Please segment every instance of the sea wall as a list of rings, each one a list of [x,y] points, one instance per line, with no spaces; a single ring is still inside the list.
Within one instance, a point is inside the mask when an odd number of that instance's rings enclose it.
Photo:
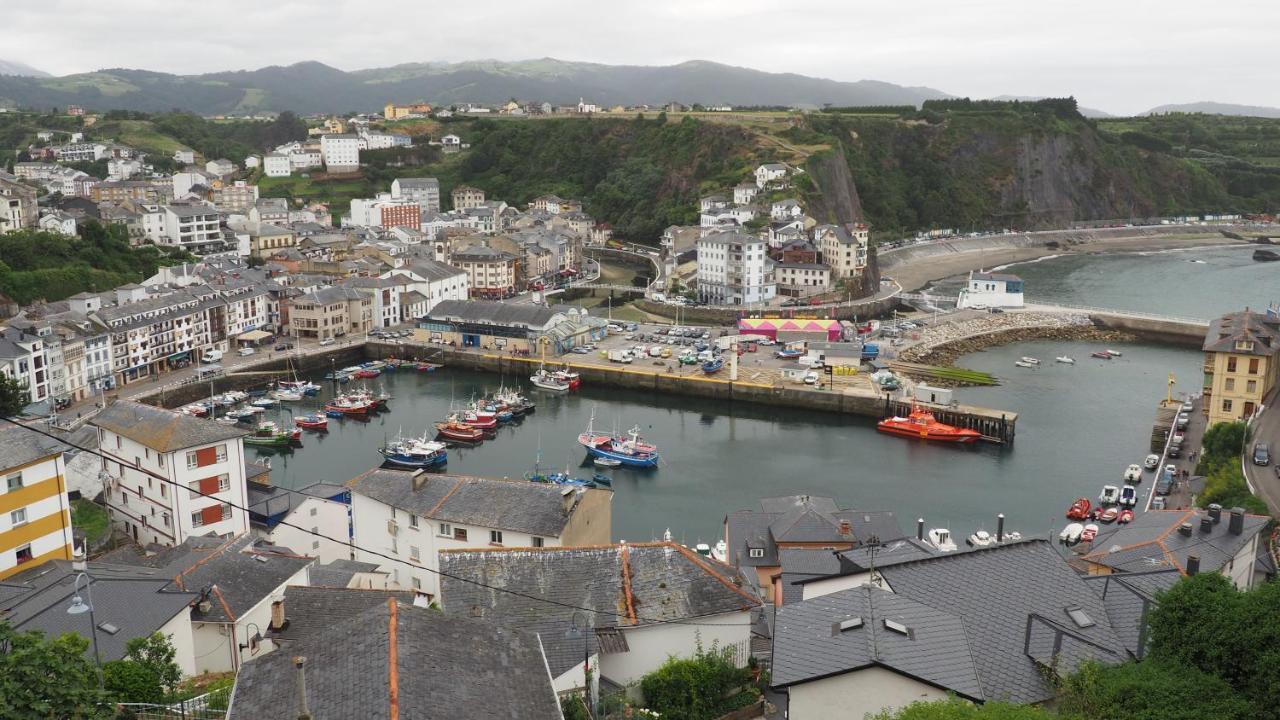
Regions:
[[[1096,326],[1126,333],[1148,341],[1197,349],[1202,347],[1209,324],[1183,320],[1134,317],[1116,314],[1093,312],[1089,316]]]

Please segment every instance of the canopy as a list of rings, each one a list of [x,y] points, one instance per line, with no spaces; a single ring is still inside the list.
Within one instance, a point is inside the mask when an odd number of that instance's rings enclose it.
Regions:
[[[834,341],[839,339],[842,333],[842,328],[838,320],[828,319],[766,318],[743,318],[738,321],[738,329],[740,333],[760,335],[778,339],[778,333],[809,333],[825,335],[828,341]]]
[[[240,334],[237,339],[240,341],[255,342],[263,340],[272,337],[270,333],[260,330],[252,330]]]

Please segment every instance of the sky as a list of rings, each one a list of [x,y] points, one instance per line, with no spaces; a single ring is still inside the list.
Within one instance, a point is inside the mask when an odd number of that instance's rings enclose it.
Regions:
[[[0,59],[21,62],[56,75],[120,66],[183,74],[247,69],[313,60],[348,70],[415,62],[489,59],[518,60],[544,57],[614,64],[665,65],[694,59],[850,81],[864,79],[932,87],[958,96],[1075,96],[1081,105],[1129,115],[1161,104],[1205,100],[1280,107],[1280,66],[1273,32],[1280,26],[1280,0],[1220,0],[1210,3],[1181,0],[878,0],[473,0],[463,3],[416,0],[98,0],[0,0]]]

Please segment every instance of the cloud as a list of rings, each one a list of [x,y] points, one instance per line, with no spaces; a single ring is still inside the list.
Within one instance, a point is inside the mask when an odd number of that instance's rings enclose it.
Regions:
[[[1221,0],[1208,13],[1202,4],[1181,2],[1074,0],[898,0],[890,4],[860,0],[577,0],[434,2],[415,0],[357,0],[173,2],[169,0],[115,0],[93,4],[70,0],[8,1],[0,31],[0,55],[61,75],[109,67],[130,67],[180,73],[212,72],[316,60],[347,70],[410,62],[549,57],[597,62],[656,65],[702,58],[777,72],[794,72],[842,80],[873,79],[910,85],[927,85],[960,95],[1074,95],[1084,104],[1118,112],[1136,112],[1157,104],[1205,99],[1280,106],[1268,31],[1280,24],[1280,3],[1251,0]]]

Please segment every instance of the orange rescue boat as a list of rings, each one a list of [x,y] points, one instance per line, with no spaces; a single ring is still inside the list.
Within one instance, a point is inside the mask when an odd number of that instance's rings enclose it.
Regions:
[[[878,423],[877,430],[885,433],[937,442],[972,443],[982,438],[981,433],[971,429],[958,427],[939,422],[928,410],[913,404],[912,411],[908,417],[893,417],[884,419]]]

